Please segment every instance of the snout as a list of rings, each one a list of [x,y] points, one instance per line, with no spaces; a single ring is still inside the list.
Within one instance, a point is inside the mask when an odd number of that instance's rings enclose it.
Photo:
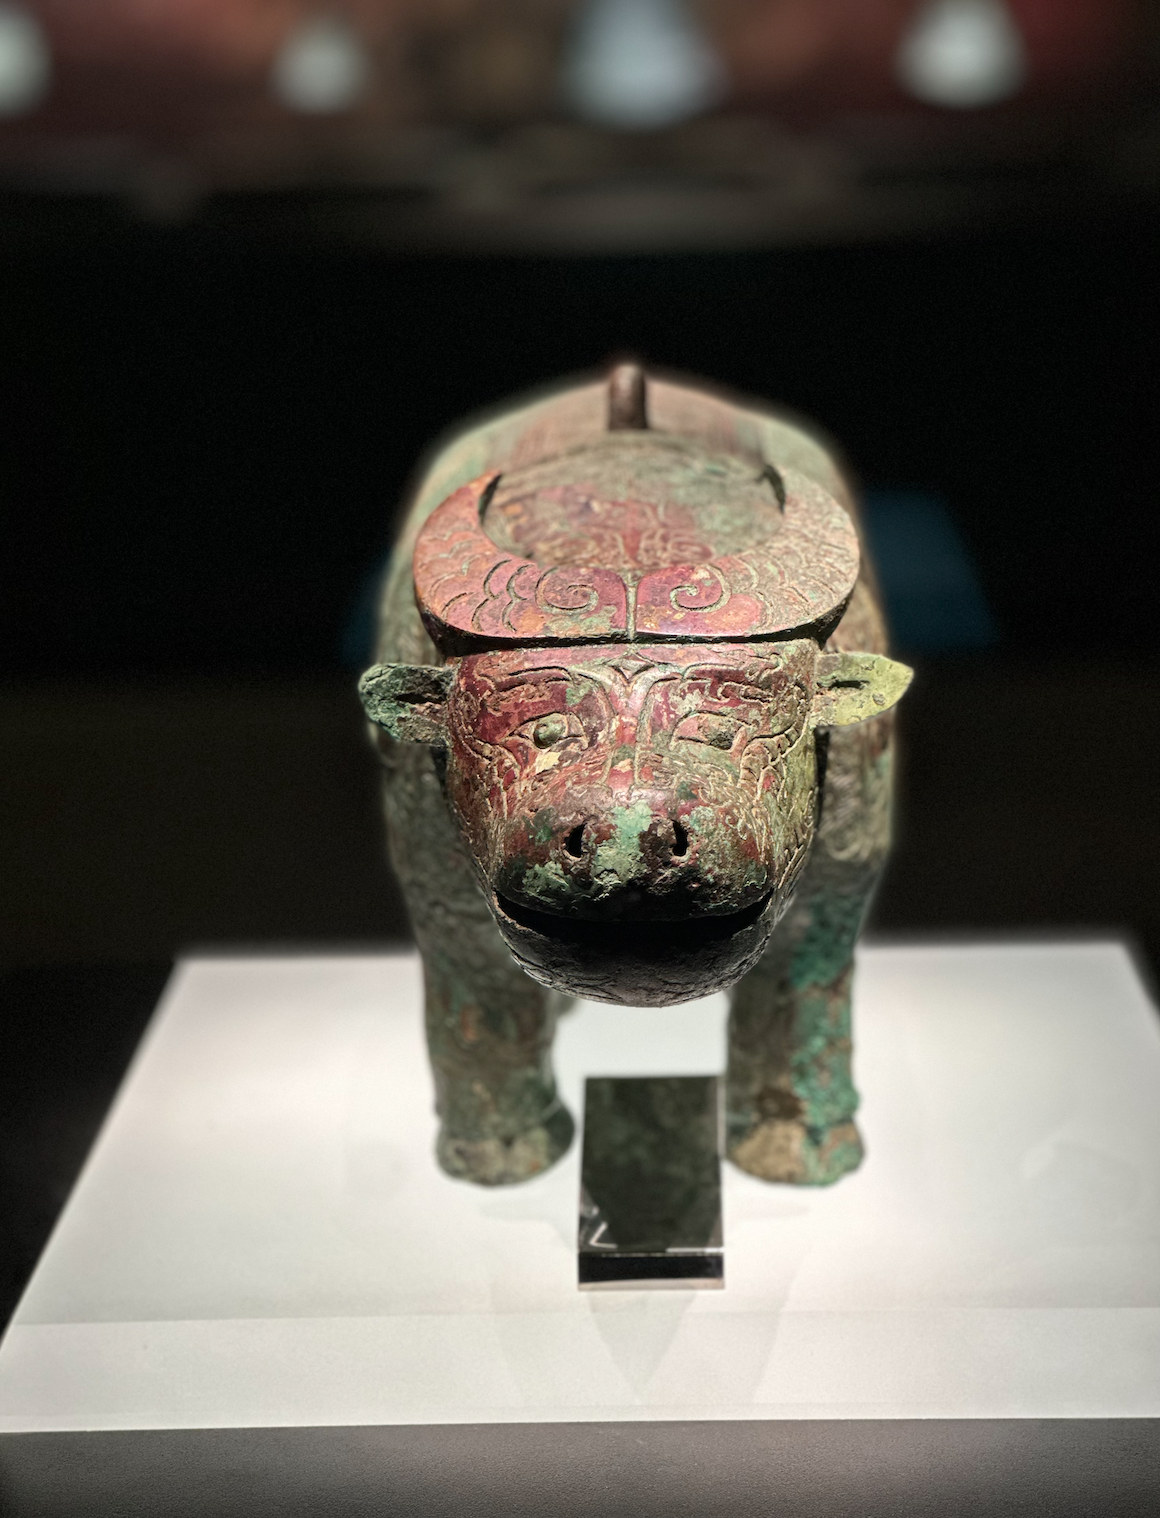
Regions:
[[[660,909],[678,903],[687,911],[692,905],[688,888],[696,889],[696,868],[688,828],[679,817],[644,799],[626,805],[595,812],[581,812],[574,823],[570,817],[561,820],[552,837],[551,851],[578,909],[590,909],[594,916],[623,915],[650,917],[669,913]]]
[[[768,894],[772,883],[756,840],[739,827],[731,829],[707,807],[685,806],[662,794],[632,796],[617,803],[574,796],[564,809],[544,808],[527,820],[513,819],[503,832],[491,879],[496,895],[524,909],[607,923],[675,922],[706,916],[725,915],[748,908]]]
[[[560,810],[545,807],[526,820],[509,822],[502,836],[502,851],[493,873],[491,904],[499,927],[511,951],[532,977],[555,988],[596,999],[638,1005],[668,1005],[730,985],[760,957],[783,906],[754,828],[733,815],[661,792],[626,797],[618,803],[601,794],[573,794]]]
[[[642,869],[653,872],[670,867],[681,867],[689,859],[689,832],[680,817],[658,814],[643,803],[624,810],[620,817],[610,821],[600,816],[586,816],[562,834],[562,845],[567,854],[580,863],[615,872],[627,866],[634,875]],[[620,850],[625,836],[628,844],[627,853]]]

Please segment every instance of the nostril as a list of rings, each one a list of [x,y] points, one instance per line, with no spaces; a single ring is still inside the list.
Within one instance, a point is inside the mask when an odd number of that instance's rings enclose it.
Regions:
[[[674,835],[673,856],[677,858],[683,857],[687,854],[689,841],[687,830],[679,819],[673,819],[673,825]]]
[[[571,855],[577,858],[581,857],[583,844],[584,824],[582,823],[574,827],[568,834],[565,840],[565,849]]]

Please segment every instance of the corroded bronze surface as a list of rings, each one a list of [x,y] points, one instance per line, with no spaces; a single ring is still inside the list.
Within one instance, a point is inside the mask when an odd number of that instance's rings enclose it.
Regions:
[[[428,1028],[442,1122],[439,1157],[449,1172],[489,1184],[519,1179],[553,1162],[569,1141],[572,1124],[556,1098],[548,1060],[556,992],[657,1007],[733,986],[727,1125],[730,1157],[766,1179],[827,1181],[858,1162],[850,1070],[849,994],[853,944],[889,843],[889,714],[910,673],[884,656],[882,622],[860,563],[848,489],[825,452],[796,427],[693,390],[620,368],[606,391],[580,386],[479,427],[440,454],[413,507],[385,590],[380,658],[360,687],[383,752],[392,854],[409,901],[427,975]]]
[[[815,629],[824,634],[836,624],[858,577],[858,542],[848,515],[821,487],[787,467],[769,479],[738,460],[717,457],[674,440],[660,443],[623,433],[604,444],[525,474],[557,476],[557,484],[484,476],[460,488],[431,515],[414,548],[415,597],[436,642],[453,642],[456,634],[485,643],[525,643],[548,639],[573,642],[674,638],[702,641],[735,637],[771,637]],[[502,488],[500,510],[492,511],[492,496]],[[520,552],[521,538],[535,557]]]

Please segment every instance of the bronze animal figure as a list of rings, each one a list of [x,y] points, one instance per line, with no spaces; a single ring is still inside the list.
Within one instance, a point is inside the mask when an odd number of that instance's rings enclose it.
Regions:
[[[390,847],[424,963],[427,1031],[440,1119],[437,1158],[448,1173],[487,1185],[520,1181],[548,1167],[569,1147],[574,1123],[556,1094],[549,1051],[562,994],[658,1008],[731,987],[726,1153],[740,1168],[771,1181],[827,1183],[861,1160],[851,1069],[850,995],[855,941],[890,844],[891,714],[911,671],[886,657],[885,627],[859,541],[851,491],[828,451],[802,428],[770,412],[622,365],[608,381],[575,385],[496,415],[455,438],[436,454],[411,503],[383,590],[377,662],[359,685],[382,759]]]

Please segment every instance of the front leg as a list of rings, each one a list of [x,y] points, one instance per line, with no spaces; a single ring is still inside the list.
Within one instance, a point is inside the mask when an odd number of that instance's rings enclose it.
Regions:
[[[515,1184],[547,1169],[568,1150],[573,1134],[573,1120],[557,1095],[550,1063],[559,998],[534,982],[516,966],[490,917],[470,919],[459,909],[452,920],[417,933],[424,962],[426,1031],[440,1125],[436,1151],[440,1166],[450,1175],[487,1185]]]
[[[727,1155],[740,1168],[765,1180],[810,1184],[828,1184],[858,1165],[864,1151],[853,1117],[858,1101],[851,1074],[850,996],[853,948],[865,904],[863,897],[819,899],[792,908],[777,930],[772,948],[734,990],[730,1017],[727,1086]]]
[[[440,1123],[436,1157],[447,1174],[483,1185],[514,1184],[545,1170],[566,1152],[573,1135],[573,1120],[557,1096],[551,1065],[551,1045],[561,998],[532,981],[513,961],[478,887],[446,804],[430,750],[414,745],[391,745],[384,739],[385,796],[392,860],[405,895],[424,966],[427,1037]]]
[[[828,1184],[859,1165],[864,1149],[853,1117],[859,1101],[852,1079],[850,1007],[854,946],[889,847],[890,717],[883,716],[856,728],[830,732],[819,823],[809,862],[795,898],[762,960],[734,989],[731,1006],[727,1084],[727,1155],[738,1167],[765,1180],[807,1184]]]

